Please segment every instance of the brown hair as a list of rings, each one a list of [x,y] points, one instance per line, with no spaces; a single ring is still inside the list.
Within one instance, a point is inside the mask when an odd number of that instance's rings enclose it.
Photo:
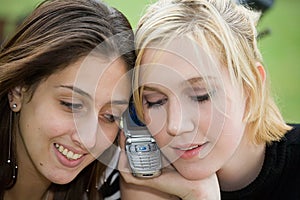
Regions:
[[[10,40],[6,42],[0,51],[0,111],[1,115],[0,122],[0,144],[2,148],[0,155],[0,197],[3,195],[9,183],[12,188],[12,174],[11,169],[6,167],[5,164],[9,150],[8,148],[9,134],[9,119],[10,109],[7,95],[11,89],[20,86],[27,88],[32,94],[39,83],[44,80],[52,74],[63,69],[80,58],[87,55],[96,48],[100,55],[107,57],[113,55],[119,55],[127,65],[129,70],[134,67],[135,57],[133,39],[133,33],[130,25],[124,15],[117,10],[106,5],[92,0],[47,0],[40,4],[24,21]],[[86,188],[89,183],[94,186],[97,179],[89,180],[93,170],[99,173],[105,169],[105,166],[96,160],[80,173],[75,180],[70,183],[63,186],[55,185],[51,188],[55,189],[55,199],[82,199]],[[90,199],[99,199],[98,191],[92,187],[88,195]],[[17,159],[15,155],[15,147],[12,145],[12,162],[15,163]],[[13,123],[18,121],[18,114],[13,114]],[[110,40],[103,46],[97,48],[99,44],[107,40]],[[14,141],[14,135],[12,134],[12,141]]]

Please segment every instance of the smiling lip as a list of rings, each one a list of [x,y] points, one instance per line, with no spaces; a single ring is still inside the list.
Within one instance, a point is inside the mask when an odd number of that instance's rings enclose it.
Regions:
[[[175,147],[173,148],[178,156],[183,159],[187,160],[199,155],[200,152],[203,148],[206,143],[204,143],[200,145],[199,144],[195,144],[189,145],[185,147]]]
[[[78,166],[79,164],[83,162],[85,155],[85,154],[76,153],[77,155],[70,156],[72,155],[69,155],[75,152],[68,150],[65,146],[64,149],[66,149],[65,152],[66,155],[65,156],[63,152],[60,152],[59,147],[59,146],[63,146],[57,143],[53,145],[54,151],[57,158],[60,163],[65,166],[71,168]],[[67,150],[67,154],[66,152]]]

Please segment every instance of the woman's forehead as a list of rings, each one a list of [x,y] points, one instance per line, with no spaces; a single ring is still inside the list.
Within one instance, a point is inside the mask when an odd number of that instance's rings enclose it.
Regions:
[[[200,58],[206,55],[199,55],[199,57],[191,57],[187,58],[180,55],[176,53],[168,51],[151,49],[147,49],[143,55],[143,59],[139,68],[140,80],[143,84],[151,82],[170,84],[175,81],[192,83],[210,79],[217,79],[221,77],[220,67],[216,63],[211,60],[207,58]]]

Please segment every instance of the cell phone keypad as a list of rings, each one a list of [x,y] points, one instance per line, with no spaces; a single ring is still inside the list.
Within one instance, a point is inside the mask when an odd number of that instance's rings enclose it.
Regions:
[[[131,159],[129,159],[133,162],[131,163],[135,169],[136,170],[153,170],[161,167],[160,165],[161,161],[160,163],[161,156],[160,158],[160,152],[156,144],[154,143],[149,143],[147,144],[135,144],[130,146],[128,150],[130,151],[130,154],[129,155]]]

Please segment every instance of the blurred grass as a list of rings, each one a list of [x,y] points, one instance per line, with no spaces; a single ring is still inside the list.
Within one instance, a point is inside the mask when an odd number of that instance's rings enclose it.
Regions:
[[[300,17],[300,0],[275,0],[275,4],[263,17],[259,25],[259,30],[263,30],[268,27],[271,31],[271,34],[263,38],[259,41],[259,45],[264,58],[264,63],[268,74],[271,80],[272,91],[281,110],[287,122],[299,122],[300,116],[300,67],[298,59],[300,56],[300,26],[298,25]],[[0,0],[0,17],[4,17],[8,19],[9,23],[7,30],[7,35],[13,31],[13,25],[16,21],[24,16],[38,4],[42,0],[24,0],[20,1],[16,0]],[[139,18],[143,13],[146,5],[156,0],[103,0],[106,2],[122,11],[128,18],[134,28],[135,28]]]
[[[286,121],[291,122],[299,122],[300,116],[300,67],[299,63],[300,51],[300,29],[299,25],[300,13],[300,1],[296,0],[277,0],[271,10],[268,11],[263,17],[259,26],[259,30],[263,30],[265,28],[270,28],[271,34],[260,40],[259,44],[269,76],[270,76],[273,93]]]

